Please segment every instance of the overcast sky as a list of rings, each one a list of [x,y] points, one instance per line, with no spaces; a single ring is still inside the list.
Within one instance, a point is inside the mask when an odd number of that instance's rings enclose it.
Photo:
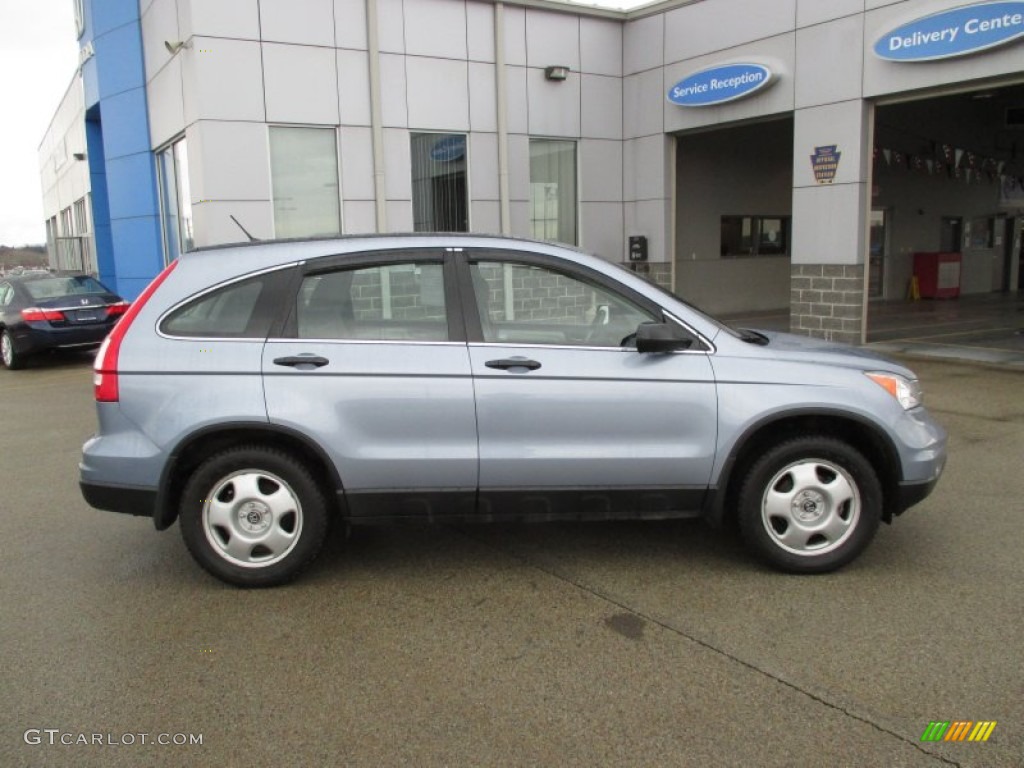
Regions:
[[[45,235],[37,151],[51,119],[76,72],[78,47],[74,25],[73,0],[0,0],[0,104],[4,105],[0,122],[0,246],[45,243]],[[580,4],[619,8],[630,8],[645,4],[650,0],[589,0]]]
[[[0,123],[0,245],[36,244],[45,242],[37,150],[49,123],[76,71],[78,51],[72,0],[0,0],[0,103],[3,107]]]

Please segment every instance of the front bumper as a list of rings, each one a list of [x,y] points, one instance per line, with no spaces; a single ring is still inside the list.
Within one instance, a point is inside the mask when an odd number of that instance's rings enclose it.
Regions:
[[[898,488],[898,493],[892,513],[897,516],[901,514],[911,507],[921,502],[931,494],[938,482],[939,475],[928,481],[916,483],[901,483]]]

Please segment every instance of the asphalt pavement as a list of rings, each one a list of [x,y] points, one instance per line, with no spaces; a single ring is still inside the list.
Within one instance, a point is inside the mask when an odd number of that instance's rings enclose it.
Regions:
[[[938,361],[914,361],[931,409],[951,433],[951,462],[934,495],[881,531],[867,554],[837,574],[804,577],[777,574],[754,563],[732,537],[694,522],[375,528],[334,535],[317,564],[291,587],[260,591],[240,591],[213,580],[190,560],[176,527],[158,534],[148,520],[91,510],[76,488],[79,448],[95,427],[87,358],[0,373],[0,420],[6,437],[0,476],[4,556],[0,560],[0,766],[986,766],[1024,766],[1024,534],[1024,373]],[[921,742],[931,721],[997,721],[988,742]]]

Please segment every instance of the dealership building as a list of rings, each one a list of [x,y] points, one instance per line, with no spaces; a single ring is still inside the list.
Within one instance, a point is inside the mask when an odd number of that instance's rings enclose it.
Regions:
[[[464,231],[498,233],[567,243],[628,266],[715,314],[789,309],[793,330],[843,341],[862,342],[873,301],[1020,290],[1024,204],[1024,2],[965,3],[961,0],[667,0],[624,12],[539,0],[76,0],[81,62],[38,150],[51,263],[93,272],[122,295],[135,297],[164,264],[191,248],[244,240],[405,231]]]

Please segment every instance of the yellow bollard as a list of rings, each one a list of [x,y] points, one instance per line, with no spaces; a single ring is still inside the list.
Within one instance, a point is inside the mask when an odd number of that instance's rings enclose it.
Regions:
[[[907,298],[913,301],[919,301],[921,297],[920,296],[919,284],[917,276],[912,276],[908,284],[907,294]]]

